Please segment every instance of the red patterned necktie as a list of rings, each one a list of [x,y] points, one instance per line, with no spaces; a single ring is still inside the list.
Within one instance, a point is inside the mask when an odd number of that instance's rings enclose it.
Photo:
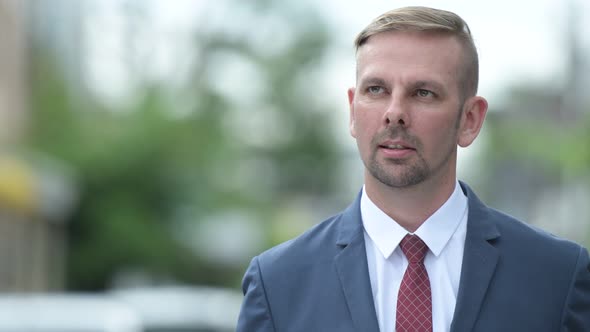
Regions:
[[[408,260],[408,266],[402,280],[398,294],[396,320],[396,332],[432,332],[432,310],[431,289],[428,275],[424,263],[424,258],[428,250],[427,246],[418,236],[408,234],[402,240],[400,244],[401,249]]]

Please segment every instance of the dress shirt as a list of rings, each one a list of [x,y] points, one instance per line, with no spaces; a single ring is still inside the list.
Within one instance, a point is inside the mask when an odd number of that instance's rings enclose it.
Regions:
[[[468,206],[466,197],[457,181],[454,191],[445,203],[422,224],[415,232],[426,244],[429,249],[426,255],[424,263],[429,276],[432,294],[433,332],[448,332],[453,318],[459,284],[466,235]],[[395,332],[396,310],[398,293],[408,262],[399,245],[404,236],[410,233],[388,216],[371,201],[363,187],[360,206],[363,223],[369,274],[376,312],[381,332]]]

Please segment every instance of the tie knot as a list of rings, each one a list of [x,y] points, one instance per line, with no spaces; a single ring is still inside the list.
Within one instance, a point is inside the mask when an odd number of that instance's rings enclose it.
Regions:
[[[422,263],[428,250],[427,246],[418,236],[414,235],[407,234],[402,240],[400,244],[402,251],[410,263]]]

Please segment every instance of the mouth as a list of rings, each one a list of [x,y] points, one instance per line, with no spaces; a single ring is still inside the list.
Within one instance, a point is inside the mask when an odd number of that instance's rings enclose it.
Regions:
[[[413,148],[400,144],[381,144],[383,145],[379,145],[379,147],[387,149],[398,150],[411,149]]]
[[[413,147],[405,143],[391,143],[387,142],[379,145],[379,150],[388,158],[396,159],[408,157],[416,151]]]

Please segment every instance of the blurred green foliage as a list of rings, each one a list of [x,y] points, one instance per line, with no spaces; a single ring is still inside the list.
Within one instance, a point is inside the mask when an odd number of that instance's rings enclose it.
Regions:
[[[339,161],[339,149],[329,128],[335,112],[319,99],[311,98],[315,83],[308,77],[319,66],[329,43],[329,32],[319,16],[310,9],[283,5],[231,2],[237,12],[245,11],[259,17],[261,21],[235,20],[231,31],[213,28],[195,32],[194,47],[197,58],[183,87],[169,87],[166,82],[142,81],[134,103],[125,109],[112,109],[91,95],[79,97],[66,79],[69,68],[59,66],[54,54],[45,49],[42,42],[34,45],[31,59],[32,109],[30,146],[69,164],[75,171],[81,199],[67,224],[67,288],[77,290],[96,290],[108,287],[117,273],[129,269],[136,269],[161,282],[171,281],[237,286],[246,261],[230,267],[198,254],[174,235],[180,223],[198,223],[218,211],[233,210],[245,211],[261,222],[258,226],[266,232],[266,242],[258,245],[262,249],[273,243],[270,225],[284,202],[298,195],[321,196],[337,190],[335,174],[331,171]],[[250,105],[241,105],[215,88],[215,74],[228,64],[219,62],[219,54],[227,54],[254,64],[256,75],[263,77],[260,98]],[[249,40],[269,17],[279,20],[284,30],[270,31],[269,37],[289,32],[291,42],[270,54]],[[242,124],[238,121],[251,117],[259,105],[266,106],[263,131],[275,131],[274,136],[264,132],[235,132]],[[277,137],[276,141],[267,139],[261,144],[253,144],[242,138],[250,136]],[[181,100],[191,109],[181,116],[175,112]],[[236,77],[240,84],[246,86],[256,77]],[[219,242],[232,240],[220,237]]]
[[[288,206],[304,197],[318,206],[329,206],[342,190],[338,171],[343,159],[340,145],[331,131],[338,112],[326,99],[316,73],[322,66],[330,47],[331,31],[316,11],[294,1],[241,1],[221,0],[212,8],[225,8],[225,12],[215,14],[204,11],[191,44],[194,60],[182,84],[154,80],[143,75],[145,63],[129,62],[139,83],[136,93],[123,108],[114,108],[91,94],[78,95],[92,88],[71,86],[71,68],[60,65],[59,52],[51,52],[47,47],[50,42],[37,42],[32,47],[30,68],[32,113],[29,146],[67,163],[74,169],[80,195],[79,204],[67,222],[67,288],[75,290],[97,290],[109,287],[117,275],[128,270],[140,271],[156,282],[176,281],[237,287],[247,260],[227,265],[198,251],[185,239],[191,239],[190,228],[236,211],[248,216],[249,226],[264,234],[252,254],[288,238],[317,220],[298,220],[302,215],[285,215]],[[562,182],[586,181],[590,164],[590,118],[586,109],[579,109],[572,121],[570,113],[559,114],[559,93],[546,88],[515,87],[504,110],[489,113],[485,126],[487,141],[480,165],[478,190],[491,205],[505,209],[502,201],[523,206],[523,210],[531,210],[539,192]],[[142,19],[140,11],[130,11],[129,21],[141,28]],[[216,241],[228,247],[235,238],[222,236]],[[302,227],[291,227],[298,221]]]
[[[585,206],[580,207],[572,198],[576,196],[584,202],[590,195],[590,130],[590,107],[580,93],[568,97],[562,90],[548,88],[549,84],[537,84],[523,83],[510,88],[508,101],[500,108],[488,113],[485,126],[486,142],[480,163],[482,168],[478,176],[481,185],[479,190],[487,203],[530,223],[542,222],[539,226],[560,236],[572,239],[588,246],[590,242],[589,211]]]
[[[511,87],[509,101],[502,109],[489,115],[486,125],[488,136],[488,153],[484,155],[487,164],[491,165],[502,161],[525,162],[545,174],[550,182],[557,182],[562,181],[564,176],[570,179],[578,178],[582,179],[588,176],[590,167],[590,150],[588,146],[590,142],[590,107],[579,100],[576,104],[566,104],[560,91],[550,91],[544,86],[539,87],[522,85]]]

